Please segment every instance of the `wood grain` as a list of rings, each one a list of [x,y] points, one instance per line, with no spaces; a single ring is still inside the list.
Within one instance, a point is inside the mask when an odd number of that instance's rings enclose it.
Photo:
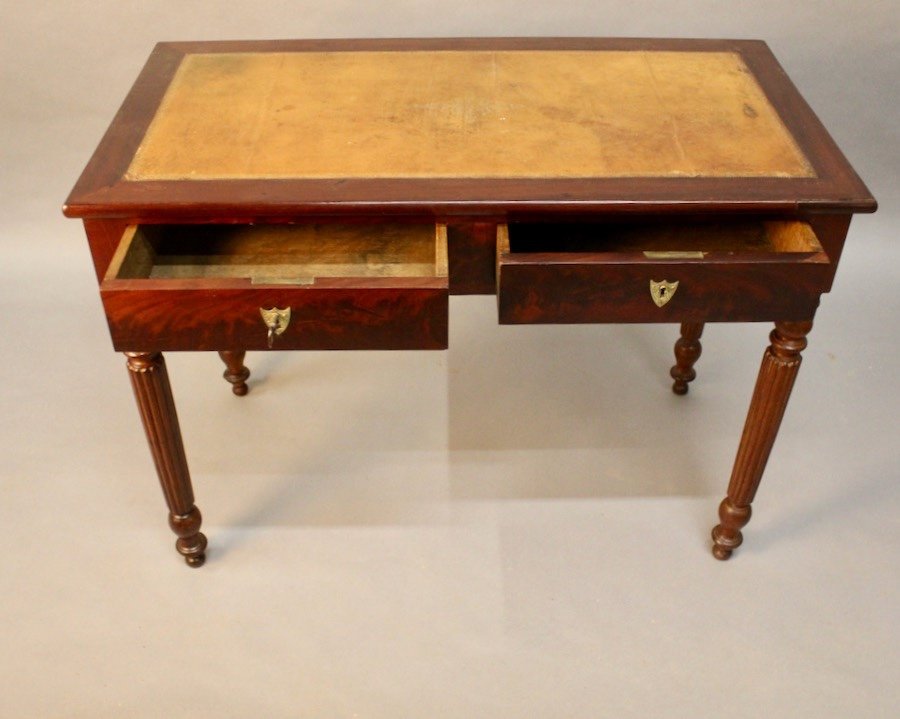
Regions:
[[[279,349],[441,349],[447,348],[448,282],[447,234],[445,225],[377,224],[325,225],[304,223],[293,225],[172,225],[140,226],[124,232],[121,248],[111,261],[100,290],[116,349],[177,350],[268,350],[266,327],[260,317],[260,308],[292,308],[292,320],[272,347]]]
[[[178,542],[177,549],[193,567],[203,563],[205,546],[161,350],[219,350],[236,395],[246,389],[245,351],[267,348],[260,307],[292,307],[292,324],[275,339],[275,349],[411,349],[447,347],[448,292],[497,292],[501,322],[682,322],[673,375],[676,392],[693,378],[704,321],[779,321],[763,362],[715,539],[714,554],[725,559],[737,546],[787,401],[819,296],[830,289],[853,212],[874,212],[876,202],[762,41],[569,38],[487,38],[479,39],[241,41],[158,44],[65,204],[66,215],[83,218],[114,345],[128,354],[128,368]],[[340,222],[374,227],[395,224],[449,224],[445,245],[436,240],[421,263],[407,254],[399,274],[382,245],[380,261],[366,255],[379,243],[370,233],[342,261],[298,259],[285,225]],[[642,225],[616,242],[558,231],[542,237],[528,251],[508,245],[507,223]],[[648,282],[679,280],[678,293],[661,309],[651,302]],[[273,242],[228,237],[243,226],[265,227]],[[684,234],[684,224],[714,220],[732,229]],[[130,239],[144,244],[132,254],[120,241],[129,225],[143,225]],[[699,258],[647,256],[646,251],[699,253]],[[312,286],[269,283],[311,278],[299,269],[313,267]],[[180,238],[155,225],[192,225]],[[204,235],[217,241],[197,251],[196,238]],[[360,71],[360,59],[387,60]],[[694,72],[713,63],[723,72]],[[313,65],[322,73],[300,78]]]
[[[624,246],[617,235],[608,241],[601,224],[587,237],[579,224],[571,241],[566,233],[572,232],[567,224],[546,223],[529,227],[528,235],[533,235],[534,226],[546,233],[548,238],[515,243],[516,224],[509,224],[508,235],[501,231],[498,241],[498,303],[501,324],[615,322],[767,321],[773,316],[799,320],[814,314],[820,295],[828,285],[832,272],[828,258],[818,245],[804,245],[801,252],[775,250],[771,241],[757,241],[759,233],[750,232],[753,243],[733,245],[728,223],[713,224],[713,240],[717,231],[726,234],[714,243],[697,242],[689,224],[674,233],[664,232],[665,245],[652,241],[660,236],[654,229],[646,246],[661,250],[688,251],[701,254],[658,259],[639,251],[641,232],[626,233]],[[677,292],[667,304],[657,308],[648,292],[650,281],[679,281]],[[709,232],[705,229],[696,233],[702,240]],[[569,251],[548,251],[555,246]],[[585,245],[587,250],[573,251]],[[714,247],[708,253],[702,247]]]
[[[677,363],[670,369],[670,374],[674,381],[672,389],[676,395],[684,395],[688,393],[688,384],[696,378],[695,364],[702,352],[702,346],[700,340],[704,327],[703,323],[686,323],[681,324],[680,332],[681,336],[676,342],[674,350]]]
[[[127,365],[139,410],[159,479],[169,510],[169,525],[178,538],[176,548],[189,566],[198,567],[205,562],[206,537],[200,532],[201,514],[195,505],[192,486],[173,397],[164,359],[160,353],[126,352]]]
[[[448,225],[449,285],[450,294],[496,294],[496,257],[497,223],[481,221]]]
[[[104,219],[84,219],[83,224],[88,241],[97,279],[100,283],[106,274],[111,260],[121,244],[121,240],[129,224],[129,221]]]
[[[161,287],[158,280],[155,288],[121,288],[114,283],[105,283],[101,292],[114,347],[124,351],[128,347],[151,351],[185,350],[218,351],[222,349],[268,350],[266,328],[260,317],[260,308],[292,308],[292,317],[287,330],[275,339],[275,350],[446,349],[448,342],[448,295],[446,283],[432,278],[430,287],[424,280],[408,286],[399,285],[384,287],[346,286],[317,287],[221,288],[211,285],[191,289]]]
[[[279,282],[295,279],[297,284],[312,283],[316,278],[447,277],[446,226],[442,224],[382,223],[305,223],[293,224],[143,225],[129,227],[123,235],[121,246],[112,260],[108,274],[109,279],[163,279],[246,278],[263,285],[268,277]]]
[[[797,322],[776,322],[770,337],[770,345],[765,352],[752,398],[726,496],[719,508],[720,523],[712,531],[714,556],[724,561],[743,541],[741,530],[749,521],[751,516],[751,504],[755,496],[777,435],[802,359],[801,353],[807,346],[807,335],[812,327],[812,321]]]
[[[248,386],[246,382],[250,375],[250,371],[244,364],[245,351],[229,351],[223,350],[219,352],[219,356],[226,365],[226,369],[223,374],[224,379],[231,384],[233,393],[237,396],[245,396],[248,392]]]

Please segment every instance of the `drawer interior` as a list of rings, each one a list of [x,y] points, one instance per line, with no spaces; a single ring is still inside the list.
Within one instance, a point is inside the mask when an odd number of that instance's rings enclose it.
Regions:
[[[306,223],[274,225],[135,225],[128,228],[107,273],[107,279],[143,279],[244,278],[258,284],[311,284],[317,278],[447,277],[446,226],[441,224],[352,224]]]
[[[599,253],[638,254],[650,259],[701,258],[708,254],[723,255],[801,253],[821,253],[822,249],[811,227],[806,223],[795,221],[674,222],[662,221],[569,223],[513,223],[500,227],[498,240],[500,253]]]

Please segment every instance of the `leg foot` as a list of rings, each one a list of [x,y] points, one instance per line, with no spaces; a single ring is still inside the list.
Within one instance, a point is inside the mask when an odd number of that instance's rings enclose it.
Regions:
[[[127,365],[139,410],[165,499],[170,512],[169,525],[178,538],[176,548],[190,566],[201,566],[205,559],[206,537],[200,532],[201,516],[195,505],[193,491],[171,389],[164,359],[161,353],[126,352]]]
[[[219,356],[226,365],[226,369],[223,375],[224,379],[231,383],[233,393],[237,396],[243,396],[247,394],[248,388],[246,381],[250,375],[250,371],[243,363],[245,355],[245,351],[220,351]]]
[[[749,522],[752,511],[750,506],[738,507],[732,504],[730,499],[726,498],[721,503],[719,509],[719,515],[721,523],[712,530],[712,537],[714,542],[712,553],[718,560],[726,560],[730,558],[733,551],[743,543],[743,536],[740,530]]]
[[[807,345],[806,337],[812,327],[812,321],[802,322],[776,322],[770,337],[771,344],[765,352],[743,431],[726,497],[719,507],[720,522],[712,531],[714,557],[727,560],[744,539],[741,530],[750,520],[752,502],[758,489],[762,475],[778,432],[801,361],[801,353]]]
[[[189,566],[196,567],[202,566],[205,561],[205,551],[207,544],[207,538],[199,531],[202,521],[200,512],[196,507],[192,507],[190,511],[183,515],[169,514],[169,525],[173,532],[179,537],[176,541],[176,550],[182,555]]]
[[[674,381],[672,388],[673,392],[678,395],[685,395],[688,391],[688,383],[696,379],[696,373],[694,365],[700,356],[702,351],[700,340],[704,327],[704,323],[690,323],[686,322],[681,324],[681,337],[676,342],[674,349],[676,364],[670,369],[670,374]]]

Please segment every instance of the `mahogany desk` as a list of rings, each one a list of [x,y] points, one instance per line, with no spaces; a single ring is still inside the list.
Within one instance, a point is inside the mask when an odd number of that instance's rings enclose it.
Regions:
[[[448,293],[497,294],[500,323],[681,322],[672,375],[677,395],[693,380],[705,321],[774,321],[714,537],[713,555],[724,560],[738,547],[800,363],[821,293],[829,292],[853,212],[873,212],[877,204],[762,41],[579,39],[480,39],[476,40],[375,40],[163,43],[157,46],[65,204],[65,215],[83,218],[115,350],[124,353],[180,552],[191,567],[203,564],[205,545],[162,351],[219,351],[235,394],[246,394],[245,350],[360,349],[442,349],[447,347]]]

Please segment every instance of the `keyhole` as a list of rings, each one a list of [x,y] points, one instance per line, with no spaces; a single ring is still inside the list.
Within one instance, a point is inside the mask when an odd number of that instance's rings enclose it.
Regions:
[[[659,289],[659,293],[660,297],[661,298],[665,297],[667,290],[668,289],[664,286]]]

